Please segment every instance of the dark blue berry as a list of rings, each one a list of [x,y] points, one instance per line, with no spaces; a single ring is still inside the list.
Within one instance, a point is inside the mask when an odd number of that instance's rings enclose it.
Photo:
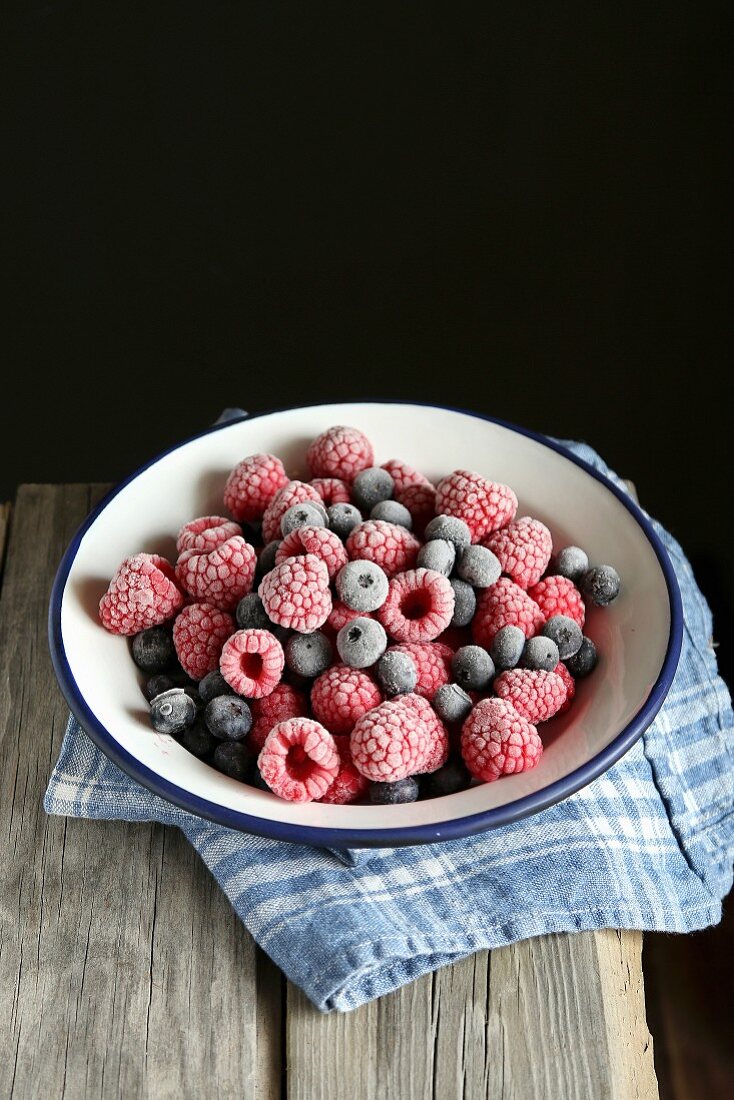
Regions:
[[[439,687],[433,697],[432,704],[434,709],[440,718],[447,724],[453,724],[461,722],[470,714],[473,705],[471,698],[464,689],[455,683],[448,683]]]
[[[432,798],[453,794],[467,789],[471,782],[471,775],[462,760],[451,760],[445,765],[433,773],[422,777],[421,784],[421,797]]]
[[[555,557],[553,568],[554,573],[565,577],[577,583],[589,567],[588,556],[584,550],[576,546],[568,546],[560,550]]]
[[[336,641],[337,650],[342,661],[351,668],[366,668],[376,663],[384,653],[387,646],[387,635],[382,625],[372,618],[358,617],[345,625],[338,633]]]
[[[150,709],[151,721],[154,729],[161,734],[177,734],[195,722],[197,710],[194,700],[181,688],[173,688],[163,693],[158,695],[152,700]]]
[[[270,621],[265,611],[262,601],[256,592],[250,592],[239,601],[236,610],[236,621],[240,629],[269,629]]]
[[[621,581],[618,572],[610,565],[601,565],[592,568],[584,574],[581,584],[583,592],[598,606],[606,606],[616,599],[621,587]]]
[[[317,677],[329,667],[332,662],[333,650],[331,642],[323,633],[317,631],[308,635],[293,633],[285,645],[285,658],[288,668],[300,676],[310,679]]]
[[[571,657],[565,661],[566,667],[573,677],[577,679],[583,678],[591,673],[597,665],[597,651],[594,643],[589,637],[584,636],[579,650]]]
[[[163,674],[153,676],[147,681],[143,687],[143,693],[148,701],[150,702],[158,695],[175,687],[174,681],[170,676]]]
[[[204,714],[206,724],[212,734],[220,740],[238,741],[244,739],[249,732],[252,725],[252,715],[249,707],[245,700],[236,695],[222,695],[214,698],[207,704]]]
[[[417,683],[417,671],[415,663],[409,654],[394,650],[388,650],[379,660],[376,671],[378,682],[387,696],[393,696],[413,692]]]
[[[183,730],[178,736],[179,743],[189,752],[198,758],[203,759],[209,758],[214,751],[218,743],[206,726],[202,719],[198,719],[193,725]]]
[[[455,599],[454,612],[451,622],[452,627],[464,627],[470,625],[476,610],[476,595],[472,586],[465,581],[457,578],[451,578],[450,582],[454,592]]]
[[[458,550],[471,544],[471,533],[467,524],[457,517],[442,514],[437,516],[428,523],[425,530],[425,540],[444,539],[453,542]]]
[[[390,805],[415,802],[418,797],[419,791],[418,782],[414,778],[410,777],[393,782],[370,782],[369,797],[371,803],[378,805]]]
[[[560,658],[558,646],[551,638],[540,635],[529,639],[525,643],[520,661],[521,667],[526,669],[552,671],[557,665]]]
[[[281,533],[284,538],[294,530],[306,526],[326,527],[327,516],[323,505],[319,505],[314,502],[305,501],[292,506],[285,512],[281,520]]]
[[[481,647],[474,645],[460,647],[453,656],[451,666],[454,679],[465,690],[483,691],[488,687],[495,674],[495,667],[492,659],[487,651]]]
[[[411,514],[405,506],[393,500],[385,500],[377,503],[370,511],[370,519],[375,520],[380,520],[391,523],[412,530],[413,522]]]
[[[554,615],[543,626],[541,633],[544,637],[552,639],[558,647],[560,659],[565,660],[577,653],[582,643],[583,637],[581,629],[575,621],[568,616],[560,615]]]
[[[198,692],[202,702],[206,704],[210,703],[213,699],[219,696],[232,695],[236,694],[224,678],[219,670],[213,670],[207,674],[199,683],[198,688]]]
[[[171,631],[167,626],[159,625],[145,630],[135,635],[132,641],[132,656],[135,663],[141,670],[150,674],[163,673],[175,666],[177,660]]]
[[[275,567],[275,558],[280,542],[279,540],[274,540],[264,547],[258,558],[256,569],[256,577],[261,578]]]
[[[261,774],[258,767],[256,765],[251,776],[251,785],[261,790],[271,793],[271,789]]]
[[[477,588],[488,588],[498,580],[502,571],[500,563],[495,554],[489,549],[480,545],[471,545],[462,549],[459,554],[456,570],[458,577]]]
[[[214,766],[220,771],[232,778],[241,782],[248,782],[252,777],[255,761],[243,743],[229,741],[217,745],[214,751],[213,760]]]
[[[391,499],[394,494],[394,480],[388,472],[379,467],[371,467],[360,472],[353,481],[351,491],[355,505],[363,511],[368,514],[376,504]]]
[[[448,577],[452,572],[456,559],[457,551],[453,542],[445,539],[435,539],[425,543],[419,550],[416,563],[418,567],[430,569]]]
[[[516,667],[522,655],[526,639],[524,633],[519,627],[512,625],[503,626],[497,633],[490,648],[490,653],[494,662],[496,669],[500,671]]]
[[[359,510],[353,505],[349,503],[337,503],[328,508],[328,520],[330,529],[342,540],[346,540],[351,531],[362,522],[362,516]]]
[[[242,535],[246,542],[254,547],[258,547],[262,545],[262,523],[254,521],[250,522],[239,522],[242,530]]]
[[[364,560],[348,562],[338,573],[336,579],[336,589],[339,599],[350,609],[362,612],[372,612],[382,606],[387,598],[389,587],[389,581],[383,570],[377,564]]]

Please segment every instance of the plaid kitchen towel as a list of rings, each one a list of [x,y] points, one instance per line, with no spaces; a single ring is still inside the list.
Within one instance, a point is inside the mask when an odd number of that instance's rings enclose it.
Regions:
[[[109,761],[72,719],[44,801],[48,813],[103,819],[154,820],[181,828],[206,863],[257,942],[322,1011],[349,1010],[468,954],[543,933],[615,927],[687,932],[719,922],[722,900],[731,886],[734,843],[734,733],[730,697],[716,670],[710,612],[678,543],[656,523],[679,579],[685,618],[683,649],[673,686],[653,725],[618,763],[584,789],[533,817],[472,838],[416,847],[342,854],[238,833],[190,815],[143,789]],[[588,446],[567,443],[573,451],[621,484]]]

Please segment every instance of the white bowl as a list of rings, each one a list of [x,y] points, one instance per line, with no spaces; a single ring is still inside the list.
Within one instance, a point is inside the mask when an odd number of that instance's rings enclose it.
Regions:
[[[641,510],[603,476],[556,444],[530,432],[487,418],[436,406],[378,402],[325,405],[273,412],[213,427],[155,459],[111,492],[81,526],[61,563],[50,602],[50,642],[57,677],[71,709],[90,736],[111,759],[141,784],[189,811],[231,827],[276,838],[332,846],[363,846],[423,843],[470,834],[532,814],[576,791],[604,771],[636,741],[660,708],[676,669],[683,632],[680,597],[673,569],[660,542]],[[175,532],[191,517],[222,511],[222,490],[229,470],[245,455],[266,450],[282,457],[291,476],[305,475],[304,455],[309,440],[338,422],[362,428],[374,443],[377,462],[399,456],[435,479],[456,468],[468,468],[513,487],[520,500],[519,514],[529,514],[549,525],[556,545],[583,545],[592,561],[613,563],[624,581],[621,597],[608,609],[589,608],[586,630],[597,644],[601,662],[592,676],[579,683],[575,702],[567,714],[541,726],[545,750],[538,768],[446,797],[400,806],[293,804],[228,778],[191,755],[171,738],[151,732],[137,671],[129,655],[127,641],[102,630],[97,617],[98,602],[120,560],[140,550],[173,556]]]

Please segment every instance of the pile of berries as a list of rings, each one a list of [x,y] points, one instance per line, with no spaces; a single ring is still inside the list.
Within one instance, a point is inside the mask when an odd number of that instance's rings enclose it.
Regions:
[[[536,766],[544,749],[538,726],[571,707],[576,681],[592,672],[598,659],[593,641],[583,633],[586,601],[604,607],[618,596],[621,579],[610,565],[591,566],[584,550],[570,545],[554,554],[549,528],[535,518],[516,517],[517,499],[511,488],[467,470],[456,470],[434,485],[422,474],[396,458],[376,467],[372,445],[360,430],[341,426],[324,431],[307,450],[311,481],[291,480],[277,456],[253,454],[234,467],[225,487],[224,504],[231,517],[211,515],[192,520],[178,532],[176,564],[144,552],[122,562],[99,606],[101,623],[111,632],[132,637],[132,659],[149,678],[144,685],[153,727],[227,775],[293,801],[401,803],[458,792],[476,780],[486,782]]]

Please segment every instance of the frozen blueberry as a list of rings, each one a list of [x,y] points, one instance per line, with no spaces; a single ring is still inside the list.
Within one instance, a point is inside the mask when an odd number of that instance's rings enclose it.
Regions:
[[[221,740],[239,741],[245,738],[249,732],[252,725],[252,714],[246,701],[237,695],[222,696],[214,697],[207,705],[204,714],[206,724],[212,734],[217,738]]]
[[[315,502],[306,501],[292,506],[285,512],[281,520],[281,533],[284,538],[293,531],[304,526],[312,526],[321,527],[326,526],[326,517],[323,506],[319,507]]]
[[[379,467],[371,467],[360,472],[354,479],[351,490],[353,499],[358,508],[368,514],[377,503],[391,499],[394,493],[394,480],[388,472]]]
[[[554,573],[565,577],[577,583],[589,567],[588,556],[584,550],[576,546],[568,546],[563,548],[556,554],[553,569]]]
[[[583,678],[591,673],[597,665],[597,651],[594,643],[589,637],[584,636],[579,650],[565,662],[567,668],[573,677],[577,679]]]
[[[550,671],[556,667],[560,658],[558,647],[551,638],[540,635],[529,639],[525,643],[520,661],[521,668]]]
[[[445,723],[452,724],[462,722],[471,711],[473,706],[471,698],[464,689],[455,683],[448,683],[439,687],[433,697],[432,704],[437,714]]]
[[[317,677],[329,667],[332,661],[333,653],[332,642],[322,633],[317,631],[307,635],[293,633],[285,645],[285,658],[288,668],[298,675],[310,679]]]
[[[428,542],[434,539],[445,539],[454,543],[458,550],[471,544],[471,531],[465,522],[457,517],[445,515],[438,515],[427,524],[425,531],[425,537]]]
[[[454,543],[445,539],[434,539],[424,544],[420,549],[417,556],[417,566],[433,570],[447,577],[451,574],[454,567],[457,552]]]
[[[270,621],[264,609],[262,601],[256,592],[250,592],[239,601],[236,610],[236,619],[239,629],[270,629]]]
[[[280,542],[279,540],[274,540],[264,547],[258,558],[256,569],[256,577],[261,578],[275,567],[275,558]]]
[[[494,677],[495,671],[494,663],[488,652],[481,647],[474,645],[469,645],[460,648],[456,651],[452,659],[451,666],[454,678],[459,685],[466,690],[482,691],[487,688]]]
[[[336,590],[340,600],[351,609],[363,612],[373,612],[383,605],[388,595],[389,583],[387,576],[379,566],[372,562],[364,560],[358,560],[347,563],[336,576]]]
[[[598,606],[606,606],[616,599],[620,591],[621,581],[618,572],[610,565],[600,565],[590,569],[584,574],[581,584],[584,593]]]
[[[228,695],[235,695],[234,691],[224,678],[218,669],[207,673],[199,683],[198,688],[198,692],[201,699],[205,705],[211,702],[216,697]]]
[[[196,717],[197,709],[194,700],[181,688],[173,688],[156,696],[151,703],[150,711],[152,726],[159,734],[178,734],[188,726],[192,725]]]
[[[202,719],[198,719],[195,723],[182,731],[178,736],[179,743],[188,751],[200,759],[208,758],[219,743],[213,736]]]
[[[380,520],[392,523],[410,530],[412,529],[413,521],[410,511],[403,505],[393,500],[385,500],[377,503],[370,511],[370,519],[375,520]]]
[[[418,797],[419,789],[417,781],[411,777],[392,782],[370,782],[369,797],[371,803],[379,805],[389,805],[414,802]]]
[[[132,641],[132,656],[135,663],[140,669],[150,674],[167,672],[177,661],[171,630],[167,626],[158,625],[145,630],[135,635]]]
[[[459,578],[478,588],[488,588],[498,580],[502,571],[500,563],[494,553],[489,549],[480,545],[471,545],[460,550],[456,571]]]
[[[254,767],[254,759],[243,744],[229,741],[218,744],[214,751],[213,762],[216,768],[228,776],[242,782],[246,782],[251,779]]]
[[[476,610],[476,595],[471,585],[459,578],[451,578],[450,582],[453,589],[455,598],[454,613],[450,625],[454,627],[464,627],[470,625]]]
[[[169,676],[164,674],[158,674],[148,679],[143,687],[143,693],[148,701],[151,702],[158,695],[171,689],[175,686],[173,679]]]
[[[581,646],[583,638],[581,629],[575,621],[568,616],[560,615],[555,615],[548,620],[542,628],[541,633],[544,637],[552,639],[557,644],[560,659],[565,660],[577,653]]]
[[[328,521],[330,529],[344,541],[353,529],[362,522],[362,516],[359,510],[353,505],[349,503],[337,503],[328,508]]]
[[[376,663],[384,653],[387,645],[387,636],[382,625],[375,620],[364,617],[359,617],[346,624],[338,633],[336,641],[337,650],[342,661],[351,668],[366,668]]]
[[[242,535],[246,542],[254,546],[262,546],[262,523],[258,521],[240,521],[240,525],[242,530]]]
[[[512,625],[507,625],[497,632],[490,648],[490,653],[498,672],[516,667],[521,657],[526,639],[524,633],[519,627]]]
[[[376,671],[378,680],[385,694],[389,696],[413,692],[417,683],[417,670],[413,659],[406,653],[389,649],[379,660]]]
[[[421,781],[421,793],[423,797],[432,798],[453,794],[468,788],[471,782],[471,775],[462,760],[450,760],[444,766],[433,773],[423,777]]]

